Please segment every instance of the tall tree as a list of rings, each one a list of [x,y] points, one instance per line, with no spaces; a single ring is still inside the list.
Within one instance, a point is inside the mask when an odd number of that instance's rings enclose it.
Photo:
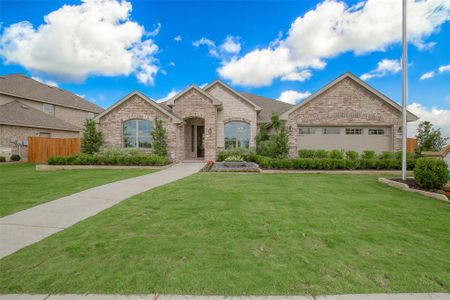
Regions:
[[[435,128],[432,123],[428,121],[424,121],[419,124],[417,131],[417,136],[416,134],[417,142],[416,153],[420,154],[423,151],[438,151],[442,149],[442,147],[446,145],[448,137],[443,137],[440,128]]]
[[[83,153],[87,153],[91,154],[99,151],[103,141],[102,133],[98,131],[97,132],[95,120],[87,119],[84,124],[82,141],[81,146],[81,150]]]
[[[155,126],[153,130],[152,129],[153,149],[153,153],[157,155],[163,156],[167,156],[168,152],[167,147],[166,134],[166,130],[163,126],[163,123],[161,119],[155,118]]]

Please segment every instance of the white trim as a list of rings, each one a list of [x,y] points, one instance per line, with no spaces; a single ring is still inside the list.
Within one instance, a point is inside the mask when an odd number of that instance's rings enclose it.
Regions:
[[[244,96],[239,93],[235,90],[226,84],[219,80],[215,80],[203,88],[204,91],[208,91],[210,89],[215,85],[218,84],[220,85],[236,96],[240,98],[252,106],[256,111],[260,111],[263,109],[262,108],[255,104],[250,100]]]
[[[50,127],[34,125],[31,125],[23,123],[14,123],[4,122],[0,121],[0,125],[14,126],[21,127],[33,128],[46,129],[62,131],[79,132],[83,131],[82,130],[82,129],[66,129],[58,127]],[[75,124],[74,126],[76,127]]]
[[[351,73],[350,72],[346,72],[322,88],[318,91],[307,98],[299,104],[295,106],[289,110],[283,113],[280,117],[280,119],[287,121],[290,114],[313,100],[317,97],[325,92],[329,89],[343,80],[347,78],[351,78],[352,79],[363,87],[377,96],[382,100],[386,102],[396,109],[401,113],[403,108],[397,103],[391,99],[381,93],[362,80]],[[420,119],[415,115],[408,111],[408,121],[411,122]]]
[[[212,103],[214,106],[218,106],[222,105],[222,102],[218,100],[218,99],[207,93],[203,90],[195,85],[191,85],[189,86],[177,94],[166,102],[166,105],[171,106],[175,105],[175,101],[185,94],[191,90],[194,90],[198,92],[209,99]]]
[[[115,103],[107,109],[94,118],[97,124],[98,123],[100,122],[100,118],[106,115],[122,104],[128,100],[133,96],[136,95],[148,102],[151,105],[167,116],[171,118],[173,123],[178,124],[183,122],[183,121],[174,115],[167,111],[161,107],[155,102],[143,94],[137,91],[134,91],[129,94],[120,100]]]

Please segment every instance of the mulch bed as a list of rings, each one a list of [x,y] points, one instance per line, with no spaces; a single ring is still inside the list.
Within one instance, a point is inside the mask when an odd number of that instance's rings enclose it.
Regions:
[[[419,190],[430,192],[439,193],[443,194],[442,190],[432,189],[427,189],[422,187],[417,184],[415,180],[411,178],[406,178],[408,179],[404,180],[400,178],[390,178],[390,180],[391,180],[402,183],[407,184],[410,188],[414,189]],[[450,194],[446,193],[445,194],[450,201]]]

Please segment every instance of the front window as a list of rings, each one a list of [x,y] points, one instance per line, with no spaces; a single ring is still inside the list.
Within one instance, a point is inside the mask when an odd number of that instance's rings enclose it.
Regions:
[[[133,148],[151,148],[152,140],[151,131],[152,133],[152,122],[145,120],[129,120],[125,122],[124,121],[123,126],[124,146]]]
[[[348,135],[362,135],[363,131],[363,129],[361,128],[346,128],[345,130],[345,134]]]
[[[225,149],[236,148],[248,148],[250,139],[250,125],[247,123],[239,121],[233,121],[225,124]]]
[[[54,115],[54,105],[45,103],[43,105],[43,112],[48,113],[46,114]]]
[[[340,134],[340,129],[335,127],[326,127],[328,128],[323,128],[323,134]]]
[[[374,128],[376,129],[369,129],[369,135],[385,135],[385,130],[383,129],[378,129]]]
[[[300,127],[299,130],[299,134],[303,135],[304,134],[315,134],[315,128],[309,127]]]

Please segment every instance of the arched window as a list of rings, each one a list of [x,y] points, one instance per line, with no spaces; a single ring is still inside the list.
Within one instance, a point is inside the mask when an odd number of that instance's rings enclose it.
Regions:
[[[151,148],[152,142],[152,138],[151,134],[153,127],[150,121],[138,119],[130,120],[123,123],[123,127],[124,147],[145,148]]]
[[[240,121],[232,121],[225,124],[225,149],[238,148],[248,148],[250,139],[250,124]]]

